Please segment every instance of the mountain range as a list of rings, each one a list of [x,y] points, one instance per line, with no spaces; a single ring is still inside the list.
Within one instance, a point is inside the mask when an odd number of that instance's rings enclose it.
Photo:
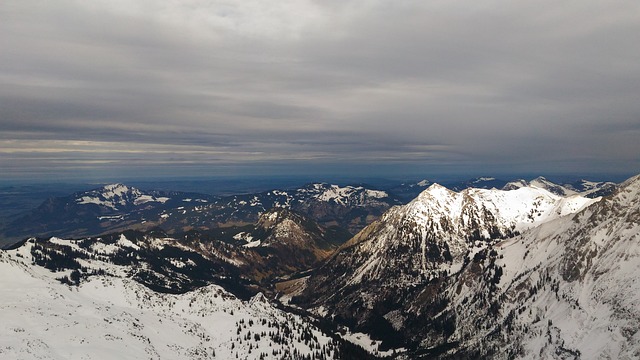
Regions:
[[[12,215],[8,220],[0,222],[0,244],[14,242],[30,236],[86,237],[133,229],[144,231],[159,227],[171,235],[191,230],[205,231],[213,229],[254,224],[261,214],[273,208],[284,208],[302,214],[346,238],[353,236],[380,216],[392,206],[404,204],[414,199],[431,183],[428,179],[413,183],[405,183],[381,189],[365,185],[340,185],[324,183],[312,183],[298,188],[268,191],[220,197],[206,194],[171,191],[146,191],[122,184],[110,184],[102,187],[65,196],[49,198],[35,209]],[[445,183],[446,188],[458,191],[468,188],[501,189],[509,190],[525,186],[544,188],[556,194],[564,196],[578,194],[589,197],[605,196],[615,191],[616,183],[580,180],[570,184],[558,185],[542,177],[529,181],[524,180],[506,181],[488,177],[480,177],[468,181]]]
[[[257,221],[260,215],[273,208],[290,209],[311,218],[345,237],[351,236],[378,217],[391,206],[402,203],[397,198],[384,191],[358,186],[341,186],[323,183],[318,183],[291,190],[275,190],[249,194],[220,197],[205,194],[159,191],[145,191],[121,184],[112,184],[89,191],[75,193],[69,196],[50,198],[33,210],[16,216],[0,231],[3,237],[13,241],[32,236],[86,237],[130,229],[147,230],[160,227],[169,233],[178,233],[191,230],[208,230],[227,227],[251,225]]]
[[[35,210],[17,217],[3,233],[34,233],[0,253],[1,278],[0,315],[6,320],[1,327],[0,355],[12,358],[101,358],[116,345],[123,357],[181,358],[342,358],[452,359],[467,358],[636,358],[639,354],[640,288],[640,175],[619,184],[582,181],[559,186],[543,178],[526,181],[502,181],[485,177],[444,187],[426,180],[383,189],[357,185],[310,184],[300,188],[224,197],[174,192],[142,191],[119,183],[47,201]],[[410,202],[404,200],[415,189],[421,190]]]
[[[638,280],[640,264],[640,177],[635,177],[622,184],[614,195],[592,199],[579,196],[561,197],[539,187],[523,187],[511,191],[468,189],[458,193],[433,184],[411,203],[391,210],[344,245],[322,266],[302,282],[290,301],[321,316],[386,339],[390,346],[408,348],[407,358],[636,358],[640,352],[637,329],[640,324],[640,286]]]

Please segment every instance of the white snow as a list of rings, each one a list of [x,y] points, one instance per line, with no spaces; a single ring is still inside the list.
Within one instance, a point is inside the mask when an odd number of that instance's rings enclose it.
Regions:
[[[83,195],[76,199],[76,204],[93,204],[108,207],[114,210],[118,210],[118,206],[123,206],[127,205],[129,200],[135,206],[151,202],[164,203],[171,199],[167,197],[158,197],[142,193],[140,190],[120,184],[110,184],[112,185],[107,185],[102,188],[84,193]],[[185,199],[185,201],[190,200],[192,199]]]
[[[274,350],[280,352],[285,356],[295,349],[302,354],[311,354],[316,348],[330,345],[331,339],[299,316],[285,313],[269,304],[265,298],[258,296],[247,302],[240,301],[217,285],[210,285],[188,293],[179,295],[157,293],[131,280],[117,276],[92,276],[76,288],[61,284],[55,278],[63,275],[30,264],[29,245],[16,250],[0,252],[0,359],[192,359],[229,358],[258,359],[263,352],[270,356]],[[276,331],[275,324],[288,326],[296,336],[307,326],[317,339],[307,345],[302,341],[288,339],[282,344],[275,343],[267,333]],[[125,237],[118,242],[129,244]],[[331,350],[328,357],[333,358]]]
[[[134,200],[134,204],[137,205],[143,204],[149,202],[157,202],[164,203],[169,200],[171,199],[167,197],[156,197],[148,195],[140,195]]]
[[[368,199],[379,199],[388,197],[387,193],[383,191],[377,190],[365,189],[361,186],[355,187],[351,186],[341,187],[337,185],[330,185],[328,189],[325,190],[321,193],[315,196],[318,200],[327,202],[332,201],[342,205],[345,205],[350,202],[357,201],[364,203]]]
[[[479,177],[472,182],[475,183],[479,183],[481,182],[492,181],[496,179],[493,177]]]
[[[84,196],[76,200],[76,203],[81,204],[94,204],[109,207],[115,210],[117,210],[116,206],[111,202],[109,201],[103,201],[96,197]]]
[[[261,240],[256,240],[254,241],[250,241],[242,246],[248,248],[259,247],[261,244]]]
[[[121,234],[119,240],[117,241],[117,245],[124,247],[133,248],[131,249],[139,250],[140,248],[138,245],[133,243],[133,242],[126,238],[124,234]]]
[[[383,357],[386,356],[390,356],[394,353],[401,353],[407,350],[403,348],[393,350],[379,351],[378,348],[382,342],[378,340],[374,340],[367,334],[359,332],[351,333],[353,332],[346,331],[344,334],[338,333],[341,337],[345,339],[354,344],[358,345],[372,354]]]

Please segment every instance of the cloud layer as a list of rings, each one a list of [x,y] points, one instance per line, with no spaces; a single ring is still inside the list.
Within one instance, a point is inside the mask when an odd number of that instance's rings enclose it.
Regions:
[[[294,164],[298,172],[317,167],[328,171],[359,163],[359,171],[383,174],[390,169],[418,172],[468,170],[605,173],[631,173],[640,171],[640,9],[638,1],[619,1],[614,5],[597,1],[490,1],[478,3],[457,1],[263,1],[195,0],[151,1],[7,0],[0,5],[0,164],[8,177],[123,171],[133,168],[176,170],[193,176],[207,169],[223,172],[234,166],[281,171],[283,164]]]

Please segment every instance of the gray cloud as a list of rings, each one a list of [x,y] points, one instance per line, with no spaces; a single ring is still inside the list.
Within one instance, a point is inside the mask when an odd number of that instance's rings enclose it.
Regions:
[[[11,176],[55,172],[55,168],[100,170],[131,166],[177,166],[189,173],[216,166],[258,166],[281,171],[283,165],[294,163],[300,171],[319,165],[365,163],[373,174],[402,168],[415,172],[472,170],[549,172],[599,172],[632,173],[640,171],[640,133],[640,48],[636,46],[640,29],[640,4],[625,0],[614,6],[591,0],[563,2],[539,1],[464,3],[460,2],[286,1],[268,5],[261,1],[228,2],[220,1],[137,1],[9,0],[0,4],[0,166]]]

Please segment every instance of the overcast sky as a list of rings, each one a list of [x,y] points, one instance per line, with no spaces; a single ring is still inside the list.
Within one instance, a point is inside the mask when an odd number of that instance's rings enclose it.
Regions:
[[[640,2],[634,1],[522,1],[260,0],[1,0],[0,5],[0,167],[3,178],[40,178],[120,176],[208,175],[314,173],[350,173],[357,175],[456,173],[525,173],[631,174],[640,172]]]

